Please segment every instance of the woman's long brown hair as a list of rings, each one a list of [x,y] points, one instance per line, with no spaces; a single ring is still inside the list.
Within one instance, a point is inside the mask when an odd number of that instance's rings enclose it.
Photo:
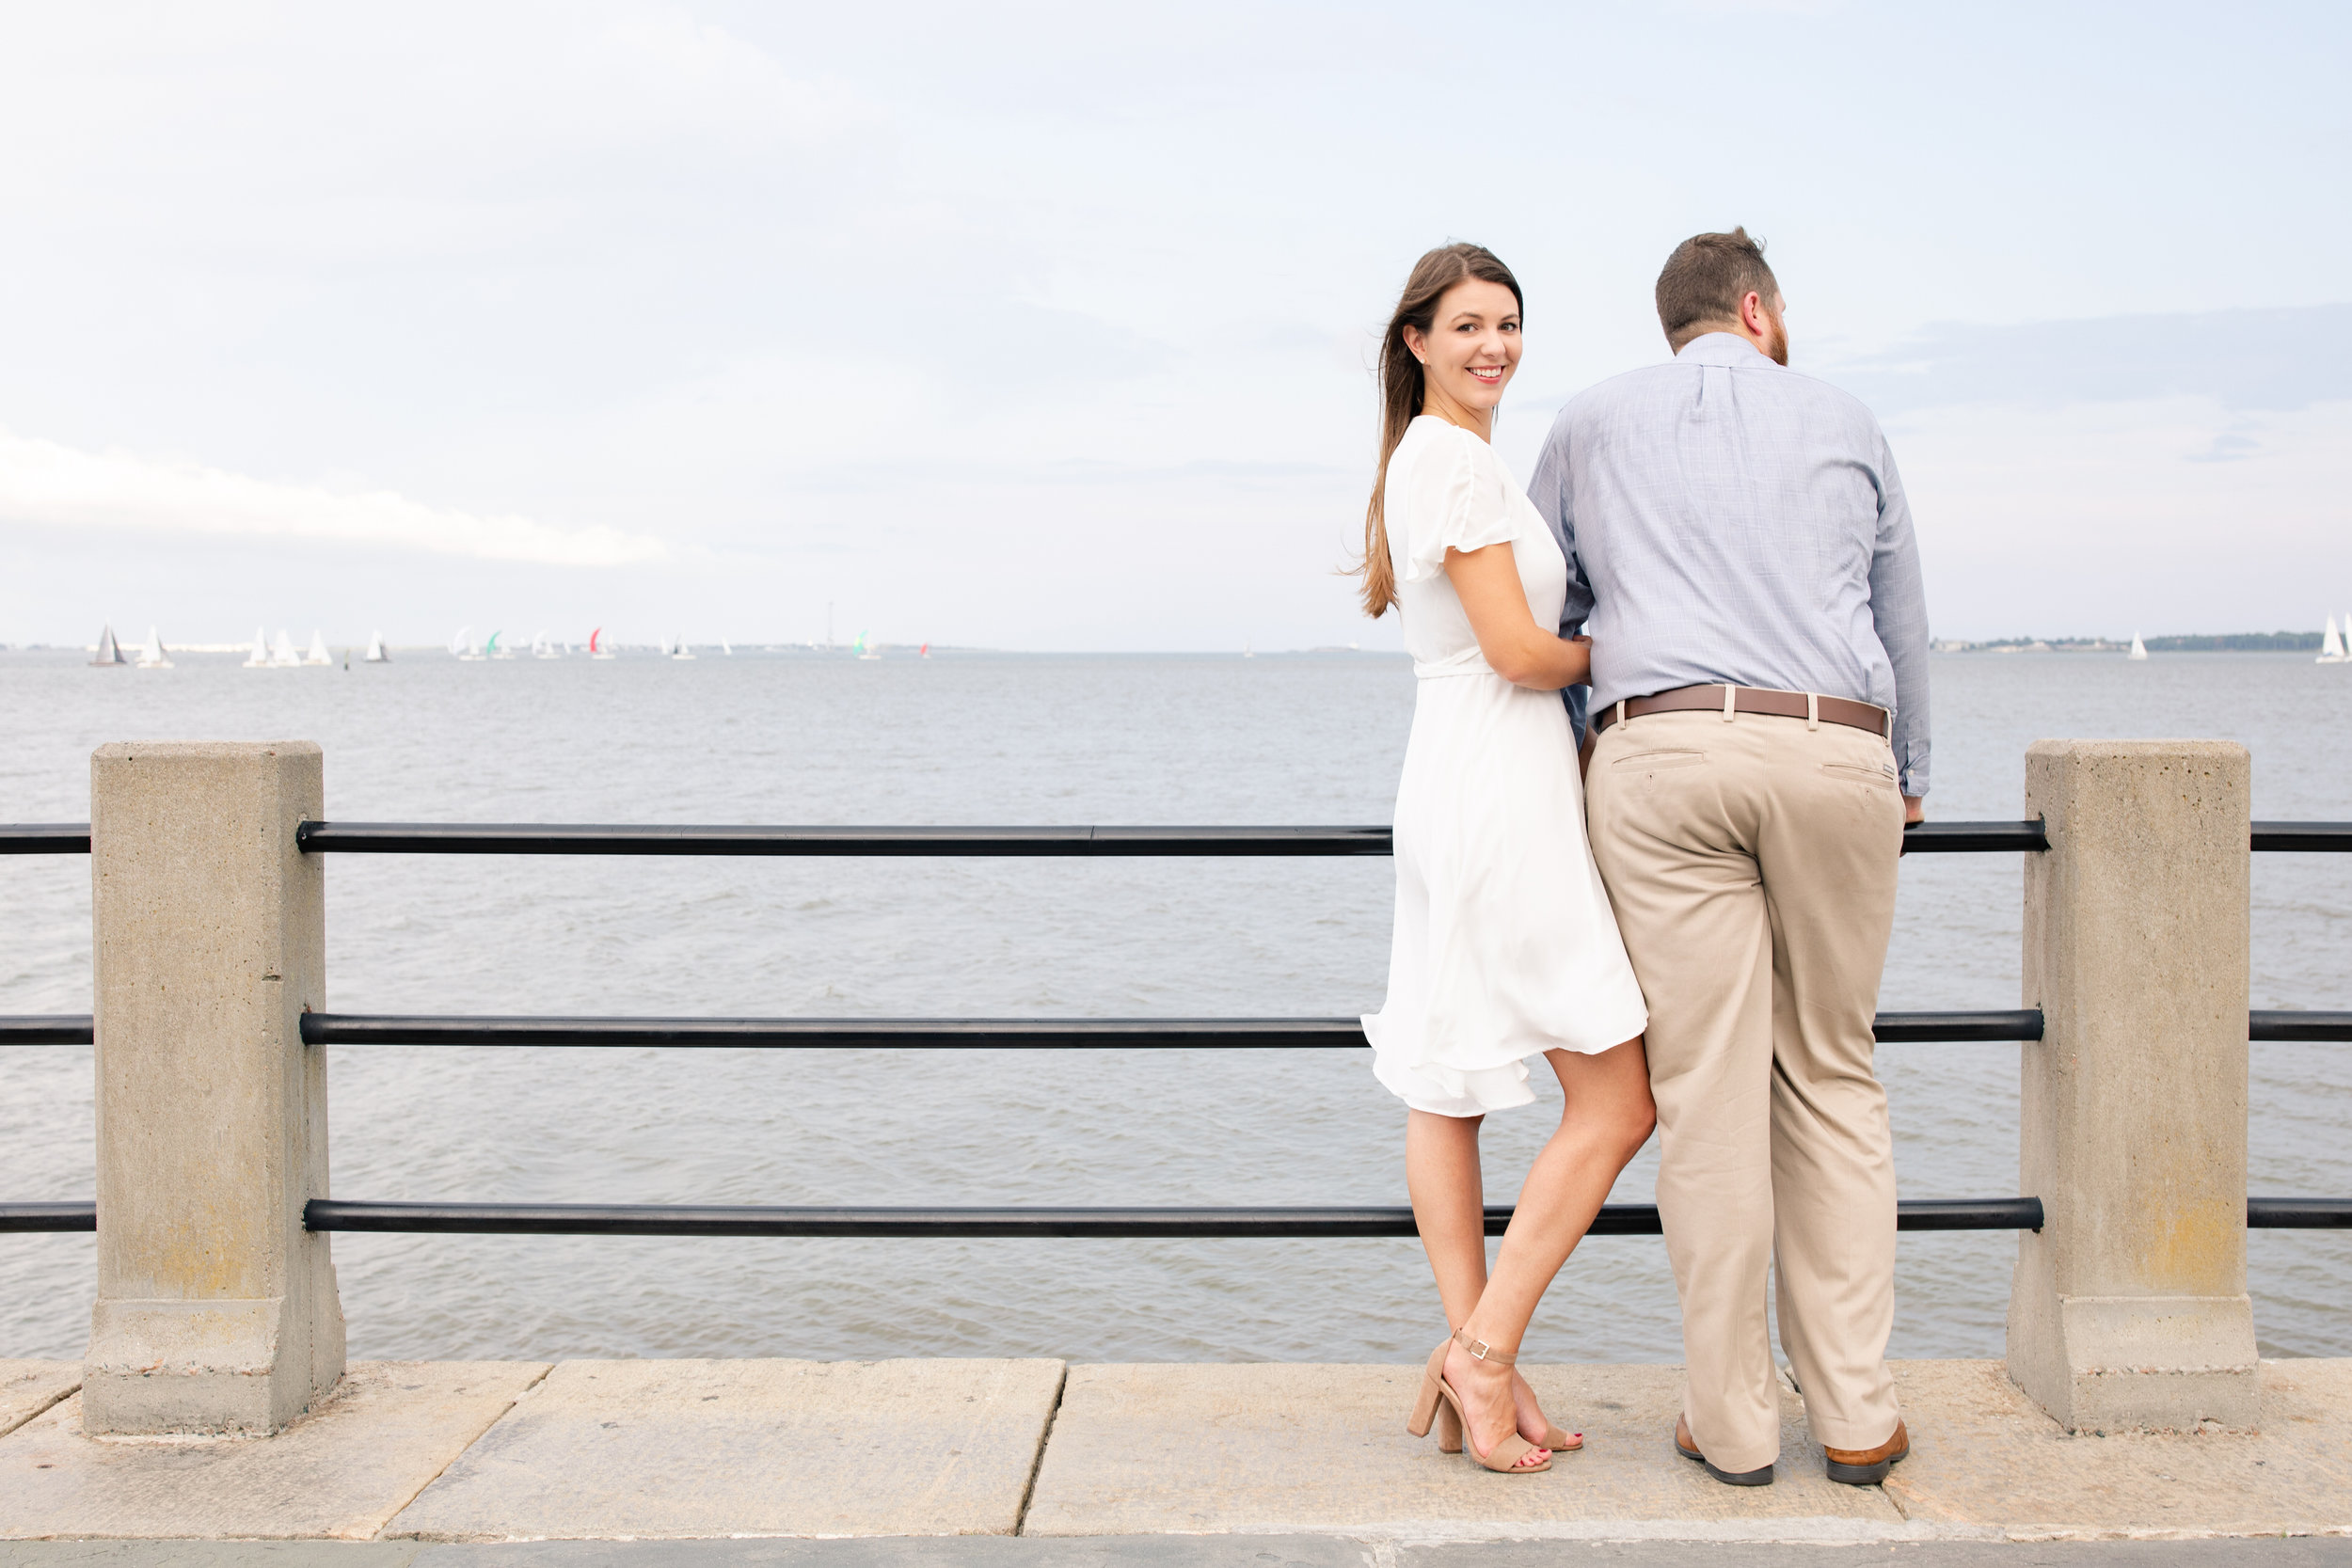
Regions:
[[[1363,578],[1362,601],[1366,614],[1378,619],[1396,600],[1396,587],[1385,527],[1384,494],[1390,461],[1412,420],[1423,412],[1424,371],[1404,339],[1408,325],[1427,338],[1441,296],[1457,284],[1471,277],[1508,288],[1523,311],[1523,296],[1514,275],[1493,253],[1476,245],[1461,243],[1432,249],[1415,263],[1385,333],[1377,368],[1381,397],[1379,462],[1366,514],[1364,555],[1358,569]]]

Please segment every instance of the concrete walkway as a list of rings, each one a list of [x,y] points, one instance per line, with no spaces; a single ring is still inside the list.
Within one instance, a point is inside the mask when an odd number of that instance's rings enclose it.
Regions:
[[[1726,1489],[1670,1450],[1679,1369],[1645,1365],[1530,1368],[1549,1409],[1587,1433],[1588,1448],[1540,1477],[1495,1477],[1402,1432],[1417,1368],[1286,1364],[1073,1366],[1051,1360],[680,1362],[359,1363],[318,1410],[270,1439],[92,1439],[80,1433],[76,1365],[0,1361],[0,1564],[272,1562],[387,1568],[571,1562],[1066,1564],[1125,1561],[1318,1565],[1724,1560],[1772,1561],[1758,1546],[1839,1547],[1837,1562],[2204,1562],[2196,1537],[2330,1536],[2261,1560],[2352,1562],[2352,1360],[2265,1362],[2258,1430],[2070,1436],[2028,1404],[1994,1361],[1897,1364],[1915,1451],[1882,1489],[1831,1485],[1790,1395],[1777,1485]],[[2171,1555],[2119,1555],[2131,1540],[2177,1542]],[[289,1542],[218,1557],[197,1542]],[[840,1537],[833,1542],[746,1541],[743,1537]]]
[[[2334,1537],[2032,1543],[1949,1542],[1868,1545],[1667,1543],[1399,1543],[1328,1536],[1177,1536],[1042,1538],[980,1536],[808,1540],[558,1541],[509,1544],[268,1542],[0,1542],[0,1568],[2344,1568],[2352,1562],[2352,1539]]]

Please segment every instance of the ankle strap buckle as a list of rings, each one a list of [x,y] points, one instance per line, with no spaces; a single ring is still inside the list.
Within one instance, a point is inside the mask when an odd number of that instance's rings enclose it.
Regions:
[[[1488,1342],[1470,1338],[1464,1330],[1456,1329],[1453,1338],[1472,1358],[1505,1366],[1513,1365],[1517,1361],[1516,1353],[1498,1351]]]

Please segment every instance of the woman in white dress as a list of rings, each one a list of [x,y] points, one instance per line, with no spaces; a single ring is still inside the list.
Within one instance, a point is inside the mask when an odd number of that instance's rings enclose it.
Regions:
[[[1557,635],[1567,575],[1560,546],[1490,447],[1494,411],[1520,358],[1520,290],[1507,267],[1482,247],[1458,244],[1429,252],[1413,268],[1382,350],[1383,458],[1367,517],[1365,607],[1374,617],[1397,605],[1418,679],[1415,715],[1395,807],[1396,911],[1385,1008],[1363,1021],[1378,1078],[1407,1104],[1406,1165],[1413,1210],[1454,1335],[1432,1354],[1409,1427],[1419,1436],[1436,1420],[1448,1452],[1467,1428],[1470,1454],[1489,1470],[1528,1474],[1582,1441],[1550,1424],[1512,1364],[1534,1307],[1655,1122],[1642,1039],[1647,1014],[1586,840],[1578,753],[1561,689],[1589,681],[1589,644]],[[1486,1113],[1532,1102],[1528,1062],[1541,1056],[1565,1095],[1560,1126],[1533,1164],[1488,1277],[1477,1133]]]

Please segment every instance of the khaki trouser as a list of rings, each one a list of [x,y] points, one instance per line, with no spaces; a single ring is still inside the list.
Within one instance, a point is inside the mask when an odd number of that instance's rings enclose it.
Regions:
[[[1890,1436],[1899,1414],[1884,1352],[1892,1323],[1896,1193],[1885,1098],[1874,1072],[1872,1022],[1893,915],[1903,811],[1888,744],[1869,731],[1772,716],[1680,712],[1633,718],[1600,734],[1586,785],[1592,846],[1649,1008],[1647,1053],[1661,1131],[1660,1209],[1683,1316],[1687,1369],[1685,1414],[1697,1447],[1720,1468],[1740,1472],[1774,1463],[1779,1451],[1778,1399],[1766,1317],[1767,1269],[1777,1262],[1779,1330],[1817,1441],[1833,1448],[1872,1449]]]

